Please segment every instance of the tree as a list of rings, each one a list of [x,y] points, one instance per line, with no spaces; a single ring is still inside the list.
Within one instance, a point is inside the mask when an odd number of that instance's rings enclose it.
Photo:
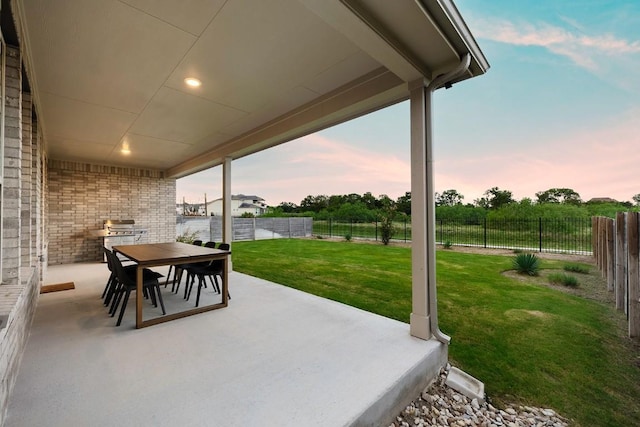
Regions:
[[[411,192],[405,192],[405,195],[399,197],[396,202],[396,208],[398,212],[403,213],[407,215],[411,215]]]
[[[295,204],[290,202],[281,202],[277,207],[277,209],[279,209],[284,213],[292,213],[297,212],[298,208],[299,207]]]
[[[327,209],[331,212],[338,210],[341,206],[347,202],[346,197],[347,196],[337,195],[332,195],[328,197],[327,204]]]
[[[494,187],[484,192],[485,197],[477,201],[477,204],[482,207],[489,209],[497,209],[501,207],[514,202],[515,200],[513,199],[512,192],[507,190],[501,190],[497,187]]]
[[[580,205],[582,201],[579,194],[572,189],[566,188],[552,188],[545,191],[535,193],[538,203],[564,203],[569,204]]]
[[[462,203],[464,196],[453,189],[445,190],[442,194],[435,192],[435,206],[454,206]]]
[[[329,199],[326,195],[322,195],[314,196],[308,195],[302,200],[300,204],[300,208],[304,211],[308,211],[319,212],[327,208]]]
[[[480,197],[482,198],[476,199],[474,201],[474,205],[480,208],[487,209],[490,207],[488,199],[485,197]]]
[[[636,206],[640,206],[640,192],[632,197],[632,200],[635,202]]]

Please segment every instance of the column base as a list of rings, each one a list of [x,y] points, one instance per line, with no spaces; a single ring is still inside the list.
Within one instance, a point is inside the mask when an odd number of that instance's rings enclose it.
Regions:
[[[410,334],[415,337],[426,340],[430,340],[432,335],[430,325],[430,316],[417,315],[411,312],[410,319]]]

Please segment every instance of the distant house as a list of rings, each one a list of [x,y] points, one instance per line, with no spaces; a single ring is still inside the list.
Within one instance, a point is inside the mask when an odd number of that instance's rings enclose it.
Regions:
[[[253,195],[247,195],[240,194],[231,196],[231,216],[241,216],[247,212],[256,216],[260,216],[266,212],[267,206],[263,198]],[[207,209],[208,215],[217,216],[222,216],[223,204],[223,199],[220,198],[207,203]]]

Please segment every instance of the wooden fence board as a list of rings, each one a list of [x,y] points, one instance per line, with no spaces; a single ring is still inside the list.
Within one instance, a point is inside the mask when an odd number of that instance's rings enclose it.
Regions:
[[[610,291],[614,291],[614,283],[615,261],[615,244],[614,242],[615,224],[613,219],[608,218],[606,222],[606,242],[607,264],[606,268],[607,288]]]
[[[620,212],[616,214],[615,247],[615,271],[614,278],[615,284],[614,286],[616,306],[616,310],[627,312],[627,302],[626,298],[627,280],[627,266],[626,243],[626,213]]]
[[[639,215],[636,211],[627,214],[628,271],[629,307],[629,336],[632,338],[640,337],[640,281],[639,256],[640,248],[639,244],[638,225]]]
[[[592,245],[592,255],[593,255],[596,262],[596,265],[598,265],[598,261],[597,248],[598,247],[597,242],[598,219],[598,217],[592,217],[591,220],[592,231],[591,235]]]
[[[598,268],[607,280],[608,289],[615,291],[615,299],[616,309],[623,310],[627,314],[629,338],[640,338],[640,212],[627,212],[625,213],[617,213],[615,220],[602,217],[592,217],[593,235],[593,252],[596,264]]]

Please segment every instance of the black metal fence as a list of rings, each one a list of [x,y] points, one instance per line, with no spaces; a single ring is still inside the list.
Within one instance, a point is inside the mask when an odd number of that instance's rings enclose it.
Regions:
[[[473,246],[487,248],[495,248],[516,249],[528,251],[580,254],[592,254],[591,233],[591,218],[573,218],[551,219],[539,218],[537,219],[507,220],[501,219],[497,220],[485,219],[480,221],[450,220],[436,220],[436,243],[445,245]],[[313,233],[320,236],[380,240],[380,222],[361,222],[350,220],[329,219],[324,221],[314,220]],[[411,242],[411,229],[410,220],[394,222],[394,233],[392,241]]]

